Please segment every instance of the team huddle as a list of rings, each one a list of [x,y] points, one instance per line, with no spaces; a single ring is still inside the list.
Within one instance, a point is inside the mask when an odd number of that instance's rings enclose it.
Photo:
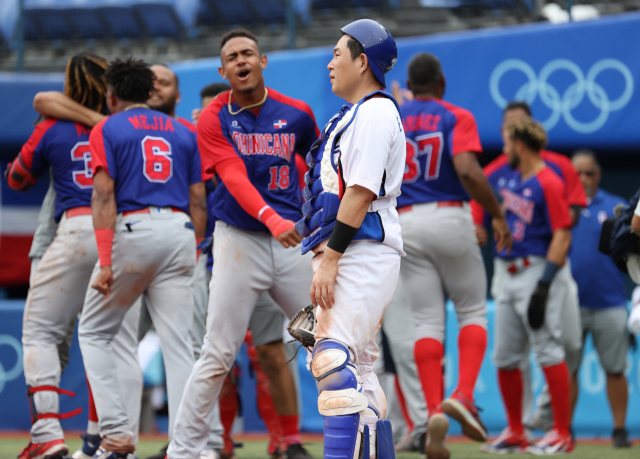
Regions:
[[[68,360],[69,341],[80,313],[79,339],[90,392],[89,422],[82,449],[73,454],[74,459],[130,459],[135,456],[143,381],[136,355],[141,311],[147,311],[160,339],[166,371],[169,412],[169,447],[158,456],[173,459],[220,459],[234,456],[221,410],[225,385],[248,328],[270,385],[279,437],[269,446],[269,455],[291,459],[311,459],[301,443],[295,385],[282,346],[283,313],[291,320],[311,301],[312,306],[289,325],[312,336],[308,364],[318,386],[318,410],[324,417],[324,458],[396,458],[390,422],[385,420],[388,402],[372,366],[380,354],[376,337],[382,325],[392,348],[404,330],[382,324],[413,322],[412,350],[394,353],[397,367],[411,368],[413,359],[429,413],[424,451],[429,459],[446,459],[451,455],[445,443],[450,417],[459,422],[466,436],[482,443],[489,439],[474,400],[474,389],[487,347],[486,276],[479,245],[487,243],[487,228],[492,228],[496,258],[497,319],[494,356],[509,427],[483,449],[493,452],[531,451],[541,455],[571,452],[569,382],[576,366],[565,351],[561,315],[566,299],[576,295],[565,259],[571,244],[572,211],[587,204],[575,187],[576,178],[557,155],[543,151],[547,137],[524,103],[510,104],[504,114],[505,154],[482,170],[477,158],[483,150],[472,113],[444,101],[445,81],[439,60],[422,52],[408,63],[409,101],[397,100],[386,90],[385,74],[396,64],[397,50],[393,36],[377,22],[363,18],[344,27],[328,67],[333,92],[346,103],[320,130],[309,106],[265,86],[262,72],[269,64],[252,33],[238,28],[222,37],[220,76],[230,83],[208,86],[195,125],[174,115],[179,96],[177,76],[165,65],[150,65],[132,58],[111,62],[85,52],[68,61],[64,93],[38,95],[35,106],[44,116],[5,175],[11,189],[27,191],[38,177],[51,171],[52,185],[43,206],[31,254],[32,272],[23,325],[24,368],[32,419],[31,440],[18,459],[61,459],[69,454],[59,420],[77,413],[59,413],[60,376]],[[531,346],[547,380],[554,427],[537,443],[529,444],[522,423],[523,363]],[[443,373],[446,297],[453,301],[460,328],[458,385],[445,399]]]

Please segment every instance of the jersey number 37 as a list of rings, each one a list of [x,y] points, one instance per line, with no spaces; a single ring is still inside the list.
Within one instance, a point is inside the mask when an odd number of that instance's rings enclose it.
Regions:
[[[422,177],[425,180],[430,180],[437,179],[439,175],[440,164],[443,148],[443,136],[441,132],[437,132],[418,136],[414,140],[407,138],[406,147],[406,160],[405,171],[402,182],[411,183]],[[424,174],[422,171],[422,163],[421,159],[426,155],[426,160],[424,160]]]

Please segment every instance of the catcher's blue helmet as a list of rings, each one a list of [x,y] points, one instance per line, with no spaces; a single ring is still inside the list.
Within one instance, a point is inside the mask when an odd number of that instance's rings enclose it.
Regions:
[[[342,32],[349,35],[358,41],[363,47],[373,72],[378,81],[386,88],[385,74],[392,69],[397,59],[397,46],[392,36],[385,27],[376,21],[369,19],[361,19],[347,25],[341,29]]]

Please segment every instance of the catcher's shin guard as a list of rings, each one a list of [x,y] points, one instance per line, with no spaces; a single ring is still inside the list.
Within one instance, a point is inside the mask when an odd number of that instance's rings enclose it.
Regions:
[[[376,423],[376,455],[377,459],[396,459],[395,448],[392,431],[392,427],[390,422],[386,420],[378,420]]]
[[[367,399],[363,392],[355,365],[350,363],[351,354],[348,348],[340,342],[332,340],[323,340],[315,345],[311,367],[312,374],[317,381],[320,394],[318,400],[318,410],[324,417],[324,459],[359,459],[361,452],[361,446],[369,449],[368,438],[362,443],[362,436],[365,431],[365,411],[367,407]]]

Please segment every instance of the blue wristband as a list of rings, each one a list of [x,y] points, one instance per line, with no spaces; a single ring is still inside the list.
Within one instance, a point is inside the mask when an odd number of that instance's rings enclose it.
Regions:
[[[546,261],[545,269],[540,281],[546,284],[550,284],[557,273],[561,267],[561,266],[552,262]]]

